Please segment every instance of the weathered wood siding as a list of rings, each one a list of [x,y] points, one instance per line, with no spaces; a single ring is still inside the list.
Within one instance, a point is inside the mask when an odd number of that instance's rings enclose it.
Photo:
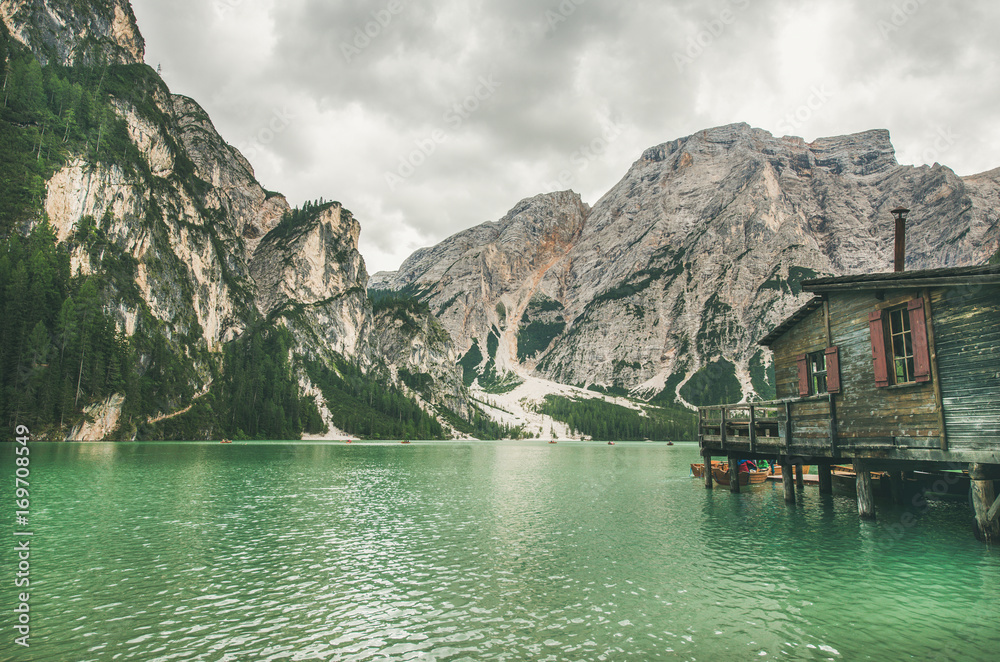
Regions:
[[[971,284],[967,286],[937,290],[932,293],[933,322],[945,415],[945,423],[950,449],[983,449],[1000,446],[1000,287]]]
[[[879,301],[872,292],[833,292],[829,296],[832,345],[839,347],[841,391],[836,397],[838,446],[842,451],[855,443],[864,444],[879,443],[921,448],[939,447],[940,431],[933,388],[930,383],[878,388],[875,384],[868,316],[873,309],[897,307],[920,295],[919,291],[894,291]],[[814,311],[773,343],[777,398],[798,398],[797,356],[827,348],[824,310],[820,308]],[[809,402],[793,405],[793,440],[817,440],[829,438],[829,405],[824,402]]]
[[[799,397],[798,384],[798,371],[796,359],[799,355],[822,350],[826,348],[826,331],[823,307],[813,311],[773,343],[771,348],[773,352],[776,383],[776,398],[783,399]]]
[[[888,292],[881,301],[871,292],[832,292],[829,296],[832,342],[840,348],[842,392],[837,398],[837,429],[840,448],[849,448],[854,440],[861,444],[873,441],[913,447],[938,447],[940,435],[936,402],[932,385],[925,383],[876,388],[868,314],[877,309],[894,308],[920,296],[920,291],[897,291]]]

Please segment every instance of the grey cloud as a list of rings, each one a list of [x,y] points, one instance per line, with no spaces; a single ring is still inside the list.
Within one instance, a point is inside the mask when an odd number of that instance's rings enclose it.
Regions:
[[[663,1],[643,0],[484,0],[480,2],[400,0],[402,9],[351,59],[342,50],[389,6],[389,0],[215,0],[236,4],[221,15],[214,3],[201,0],[134,0],[151,65],[162,60],[169,85],[205,105],[223,136],[238,146],[254,139],[276,108],[290,105],[301,117],[260,149],[254,164],[267,187],[285,191],[293,204],[321,195],[340,200],[360,217],[367,242],[390,254],[400,221],[428,243],[485,220],[498,218],[522,197],[537,194],[566,165],[574,151],[598,136],[610,120],[626,133],[600,163],[572,174],[574,188],[609,189],[645,148],[713,125],[744,120],[780,135],[780,118],[805,103],[816,84],[836,91],[828,102],[791,131],[808,139],[872,128],[890,128],[898,151],[922,159],[936,127],[961,126],[960,136],[940,159],[963,174],[993,166],[1000,137],[993,128],[998,95],[991,83],[1000,51],[993,34],[1000,12],[993,3],[907,0],[806,3],[799,0]],[[384,176],[435,130],[446,136],[402,184],[391,190]],[[481,77],[493,77],[501,86],[458,123],[449,120],[448,109],[474,95]],[[806,16],[800,46],[789,51],[787,29],[794,16]],[[705,44],[689,66],[680,69],[674,58],[700,37]],[[234,29],[245,21],[267,33],[257,40]],[[898,26],[891,22],[898,7],[918,7]],[[732,15],[720,33],[718,19]]]

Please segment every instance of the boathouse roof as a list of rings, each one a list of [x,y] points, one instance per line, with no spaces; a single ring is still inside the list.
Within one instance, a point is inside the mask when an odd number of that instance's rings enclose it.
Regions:
[[[982,266],[941,268],[901,272],[884,272],[821,278],[806,280],[801,283],[803,291],[815,293],[856,290],[878,290],[900,288],[934,287],[975,284],[982,285],[1000,285],[1000,264]],[[758,345],[769,346],[792,327],[822,305],[823,296],[815,296],[760,340]]]
[[[1000,264],[982,266],[945,268],[899,272],[885,272],[813,279],[802,281],[802,290],[812,292],[819,292],[856,289],[862,290],[924,287],[937,287],[950,285],[981,284],[1000,284]]]

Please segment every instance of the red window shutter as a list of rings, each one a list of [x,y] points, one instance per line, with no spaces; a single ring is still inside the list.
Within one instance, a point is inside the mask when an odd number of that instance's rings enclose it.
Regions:
[[[885,387],[889,385],[886,351],[883,322],[883,310],[878,310],[869,313],[869,320],[875,381],[877,387]]]
[[[825,349],[827,376],[827,389],[828,393],[840,393],[841,387],[840,380],[839,357],[839,349],[836,345]]]
[[[924,301],[922,297],[909,301],[908,308],[914,355],[914,377],[917,382],[926,382],[930,380],[930,368],[929,347],[924,306]]]
[[[807,356],[804,354],[797,357],[798,373],[798,389],[800,397],[809,395],[809,379],[807,363]]]

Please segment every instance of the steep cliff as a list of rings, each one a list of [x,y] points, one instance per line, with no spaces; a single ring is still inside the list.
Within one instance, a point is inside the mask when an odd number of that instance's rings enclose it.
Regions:
[[[136,24],[134,13],[128,0],[105,0],[83,3],[72,0],[0,0],[0,17],[14,36],[29,48],[42,64],[78,65],[111,64],[143,64],[145,44]]]
[[[417,316],[418,332],[399,334],[392,320],[374,315],[366,294],[367,272],[357,247],[361,225],[338,203],[310,203],[292,210],[283,196],[262,189],[249,162],[219,135],[205,111],[192,99],[173,94],[143,60],[143,43],[127,1],[3,0],[0,4],[0,52],[9,73],[0,131],[7,154],[2,164],[5,180],[25,183],[0,193],[0,229],[3,239],[31,232],[33,242],[46,241],[49,223],[59,251],[68,253],[69,273],[56,285],[50,307],[61,305],[69,311],[33,309],[22,324],[1,329],[12,350],[2,352],[3,374],[14,375],[24,347],[37,346],[39,359],[31,377],[12,377],[11,388],[30,381],[44,397],[29,409],[38,433],[51,437],[164,438],[235,435],[297,436],[303,430],[322,436],[330,426],[360,435],[336,417],[344,411],[327,402],[313,376],[330,392],[347,399],[365,393],[371,406],[369,434],[390,435],[412,429],[434,434],[433,416],[439,404],[467,419],[468,403],[446,335],[429,316]],[[371,347],[382,347],[424,376],[419,392],[406,386],[406,374],[391,368]],[[94,315],[107,315],[120,337],[100,340],[105,346],[98,355],[90,348]],[[23,306],[28,291],[51,280],[32,266],[16,302]],[[0,408],[9,416],[23,419],[26,398],[5,399]],[[105,378],[82,379],[106,355],[115,359]],[[79,380],[66,360],[53,367],[43,359],[55,352],[66,359],[67,348],[79,365]],[[80,296],[83,289],[103,305],[101,313],[83,311]],[[410,429],[392,418],[405,410],[414,421]],[[431,418],[403,396],[404,391],[420,402]],[[13,294],[0,303],[13,305]]]
[[[374,275],[378,284],[409,291],[429,302],[463,350],[479,340],[478,354],[488,354],[483,335],[494,334],[496,366],[565,383],[629,390],[646,397],[697,404],[772,393],[767,376],[768,356],[755,342],[801,303],[799,283],[810,276],[890,270],[893,227],[889,209],[904,203],[912,209],[908,224],[907,268],[978,264],[990,259],[1000,240],[996,199],[1000,174],[995,171],[962,179],[945,166],[899,166],[887,131],[879,130],[806,142],[738,124],[703,131],[647,150],[620,182],[588,211],[569,191],[520,202],[502,221],[476,227],[412,255],[396,273]],[[543,235],[561,239],[548,242],[538,235],[504,236],[503,231],[525,215],[550,219]],[[510,268],[510,255],[526,257]]]
[[[329,202],[287,214],[277,226],[260,240],[251,260],[250,269],[257,288],[256,307],[264,317],[280,316],[297,337],[299,353],[309,353],[313,347],[351,357],[359,355],[361,339],[372,316],[366,293],[367,275],[362,257],[356,248],[361,226],[338,202]]]

